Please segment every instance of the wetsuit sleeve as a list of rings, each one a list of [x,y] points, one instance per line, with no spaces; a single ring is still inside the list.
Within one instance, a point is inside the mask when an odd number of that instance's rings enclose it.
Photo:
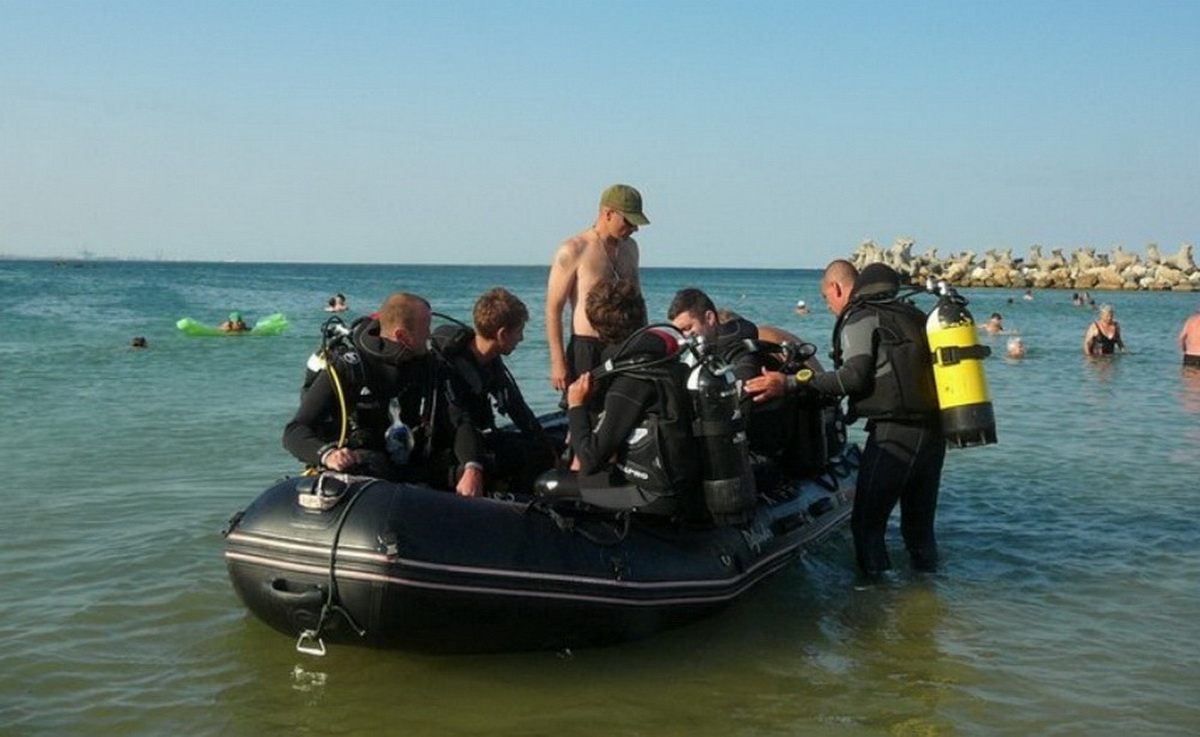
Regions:
[[[481,432],[473,420],[471,411],[451,402],[447,408],[451,423],[454,428],[454,454],[459,465],[471,462],[481,463],[483,458],[484,445]]]
[[[761,369],[764,364],[757,354],[749,350],[745,350],[734,356],[731,362],[735,378],[743,383],[761,375]]]
[[[866,312],[860,317],[845,324],[840,335],[841,345],[842,365],[836,370],[819,374],[813,377],[808,386],[819,394],[832,397],[849,396],[862,396],[870,392],[874,381],[876,362],[875,334],[879,325],[877,316]]]
[[[571,445],[580,463],[582,473],[591,474],[603,469],[642,419],[645,410],[653,398],[655,387],[649,382],[618,376],[604,395],[604,404],[601,418],[594,429],[586,405],[568,408],[568,421]]]
[[[331,417],[340,422],[340,407],[327,370],[322,370],[316,377],[310,387],[305,391],[298,409],[291,421],[286,425],[282,440],[284,448],[300,461],[310,465],[318,465],[322,451],[336,438],[330,439],[321,437],[317,428]]]
[[[475,418],[483,411],[490,410],[490,406],[481,408],[488,400],[487,396],[481,396],[472,391],[467,380],[461,378],[452,364],[444,363],[437,367],[437,388],[440,399],[444,404],[444,414],[440,415],[447,424],[448,438],[439,431],[438,435],[450,441],[456,462],[461,465],[470,462],[482,463],[485,450],[482,431]]]
[[[506,414],[516,427],[521,431],[536,438],[541,438],[543,430],[535,414],[528,405],[515,381],[506,372],[501,379],[505,388],[506,398]]]

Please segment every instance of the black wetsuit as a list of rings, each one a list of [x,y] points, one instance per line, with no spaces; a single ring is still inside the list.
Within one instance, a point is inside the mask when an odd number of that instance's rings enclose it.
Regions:
[[[834,331],[835,371],[816,375],[806,386],[825,396],[850,396],[852,416],[866,416],[868,437],[859,469],[851,524],[858,566],[866,575],[875,575],[891,567],[885,541],[888,519],[898,501],[901,509],[901,533],[915,569],[935,570],[938,557],[934,521],[946,444],[941,429],[925,327],[925,315],[912,305],[894,299],[899,282],[882,284],[873,280],[878,271],[869,267],[863,273]]]
[[[742,391],[740,395],[740,410],[745,421],[750,450],[760,457],[778,459],[787,449],[791,441],[791,432],[796,410],[794,397],[779,398],[768,402],[755,402],[753,396]],[[719,325],[717,336],[714,342],[717,353],[732,369],[740,391],[747,381],[761,375],[762,369],[767,365],[764,354],[745,344],[747,340],[757,340],[758,330],[754,323],[739,317]]]
[[[753,395],[742,392],[740,409],[745,421],[750,450],[757,458],[771,460],[784,478],[807,475],[824,466],[827,459],[821,403],[813,397],[787,396],[764,402],[755,402]],[[740,389],[747,381],[761,375],[763,369],[780,370],[778,359],[766,354],[756,346],[758,328],[754,323],[739,317],[719,325],[715,345],[718,355],[731,366]],[[805,363],[816,370],[821,366],[814,358]],[[768,469],[760,465],[758,470],[769,474]]]
[[[715,346],[718,353],[733,369],[735,378],[743,383],[760,375],[764,362],[762,354],[746,345],[746,340],[756,340],[758,336],[757,326],[750,321],[740,317],[718,325]],[[753,397],[747,397],[751,402]],[[743,404],[743,408],[750,406]]]
[[[593,425],[587,406],[578,406],[570,408],[567,413],[572,449],[579,460],[581,473],[588,475],[608,469],[611,457],[621,448],[632,431],[640,422],[656,398],[656,392],[653,384],[625,375],[617,375],[603,394],[603,409],[600,419]]]
[[[557,474],[559,484],[587,489],[614,489],[622,487],[637,491],[627,496],[615,495],[614,499],[626,499],[631,506],[644,507],[659,498],[668,499],[694,490],[699,471],[697,450],[691,432],[691,402],[684,385],[688,368],[674,358],[646,368],[639,368],[599,379],[593,393],[601,398],[603,409],[595,423],[588,406],[572,406],[567,413],[571,446],[580,466],[579,474]],[[604,360],[618,358],[617,364],[628,361],[650,363],[669,356],[662,338],[652,331],[639,335],[617,356],[618,347],[606,348]]]
[[[536,417],[524,399],[516,383],[499,356],[486,364],[480,364],[470,349],[475,333],[468,328],[448,324],[433,332],[432,343],[439,358],[438,385],[440,402],[435,417],[434,447],[438,449],[438,475],[452,489],[468,463],[480,463],[488,477],[504,479],[527,493],[538,474],[552,467],[555,455]],[[495,410],[513,421],[514,430],[497,430]]]
[[[415,356],[400,344],[380,338],[378,320],[364,320],[353,327],[347,351],[335,353],[333,362],[344,397],[348,416],[345,447],[362,451],[363,461],[350,472],[398,480],[420,480],[424,477],[423,457],[419,451],[404,468],[392,464],[386,453],[385,433],[392,423],[392,404],[395,399],[400,418],[420,437],[424,434],[423,414],[431,393],[431,362],[427,356]],[[318,372],[303,393],[299,408],[284,430],[282,445],[303,463],[317,467],[323,454],[337,446],[342,418],[342,404],[327,368]]]

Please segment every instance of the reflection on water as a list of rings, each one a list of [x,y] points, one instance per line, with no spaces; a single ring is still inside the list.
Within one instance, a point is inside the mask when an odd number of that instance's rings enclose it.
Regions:
[[[1085,356],[1085,364],[1091,373],[1098,381],[1105,382],[1113,381],[1117,376],[1120,357],[1115,355],[1089,356]]]
[[[1200,368],[1194,367],[1183,367],[1180,374],[1181,378],[1179,395],[1182,405],[1189,413],[1200,414]]]

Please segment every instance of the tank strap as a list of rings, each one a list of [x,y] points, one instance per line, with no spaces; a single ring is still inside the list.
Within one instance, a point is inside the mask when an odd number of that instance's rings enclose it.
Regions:
[[[941,346],[930,354],[936,365],[945,366],[955,365],[964,360],[981,360],[991,355],[991,347],[983,345],[975,345],[973,346]]]

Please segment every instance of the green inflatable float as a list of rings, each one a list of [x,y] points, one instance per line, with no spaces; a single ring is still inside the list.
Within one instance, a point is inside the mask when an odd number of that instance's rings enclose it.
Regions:
[[[190,318],[180,319],[176,324],[178,329],[189,335],[203,336],[275,335],[284,331],[288,325],[286,317],[279,312],[262,318],[251,328],[244,330],[223,330],[219,327],[204,324]],[[233,315],[231,314],[231,322],[233,322]]]

